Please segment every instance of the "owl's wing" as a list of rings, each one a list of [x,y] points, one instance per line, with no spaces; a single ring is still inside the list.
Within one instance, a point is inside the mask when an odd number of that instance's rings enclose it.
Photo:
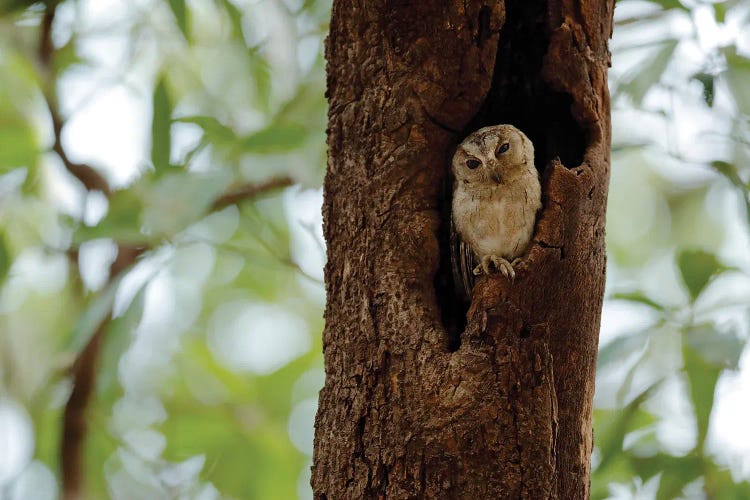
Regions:
[[[468,245],[462,241],[461,237],[456,229],[452,213],[451,215],[450,226],[450,237],[451,263],[454,283],[458,293],[463,297],[465,301],[470,302],[472,297],[471,293],[474,285],[473,264],[473,253]]]

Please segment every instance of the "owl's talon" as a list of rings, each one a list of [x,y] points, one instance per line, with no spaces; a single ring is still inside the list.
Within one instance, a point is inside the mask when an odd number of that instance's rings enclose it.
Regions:
[[[493,255],[490,258],[495,268],[504,276],[508,279],[514,280],[515,276],[515,272],[511,263],[510,263],[504,258]]]
[[[480,264],[474,268],[473,273],[476,277],[484,273],[485,274],[490,275],[492,271],[491,266],[492,262],[492,256],[486,255],[481,258]]]
[[[512,265],[504,258],[493,255],[486,255],[482,257],[480,264],[473,269],[473,275],[478,276],[484,273],[488,275],[492,274],[494,270],[510,280],[514,280],[515,276],[515,272]]]

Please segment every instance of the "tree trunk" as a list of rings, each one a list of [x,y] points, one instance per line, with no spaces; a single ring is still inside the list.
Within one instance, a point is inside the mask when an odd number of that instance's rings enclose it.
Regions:
[[[607,72],[614,0],[425,1],[421,2],[335,0],[328,44],[329,156],[324,208],[325,236],[328,243],[326,327],[323,340],[326,374],[317,416],[312,484],[317,499],[382,498],[588,498],[592,437],[591,416],[598,337],[605,272],[604,227],[609,165],[610,122]],[[467,134],[483,125],[511,122],[529,135],[537,150],[536,164],[543,176],[543,210],[539,217],[533,244],[513,284],[499,276],[483,277],[475,286],[471,308],[461,308],[446,281],[446,182],[453,148]]]

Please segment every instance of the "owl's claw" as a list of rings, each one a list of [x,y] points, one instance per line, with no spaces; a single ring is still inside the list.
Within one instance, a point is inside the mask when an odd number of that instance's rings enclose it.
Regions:
[[[496,268],[500,272],[507,278],[511,280],[511,281],[515,279],[515,272],[512,264],[505,259],[500,257],[492,256],[492,261]]]
[[[473,274],[477,276],[483,273],[489,275],[492,271],[493,266],[497,271],[510,280],[514,280],[515,274],[512,264],[505,259],[494,255],[487,255],[481,258],[481,263],[474,268]]]

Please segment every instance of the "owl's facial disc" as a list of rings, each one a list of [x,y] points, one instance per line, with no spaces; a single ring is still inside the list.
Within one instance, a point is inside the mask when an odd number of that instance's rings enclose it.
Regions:
[[[488,185],[496,185],[510,182],[521,169],[527,169],[533,160],[533,145],[520,130],[510,125],[497,125],[479,129],[467,137],[460,145],[455,152],[452,164],[452,169],[456,180],[465,184]]]

